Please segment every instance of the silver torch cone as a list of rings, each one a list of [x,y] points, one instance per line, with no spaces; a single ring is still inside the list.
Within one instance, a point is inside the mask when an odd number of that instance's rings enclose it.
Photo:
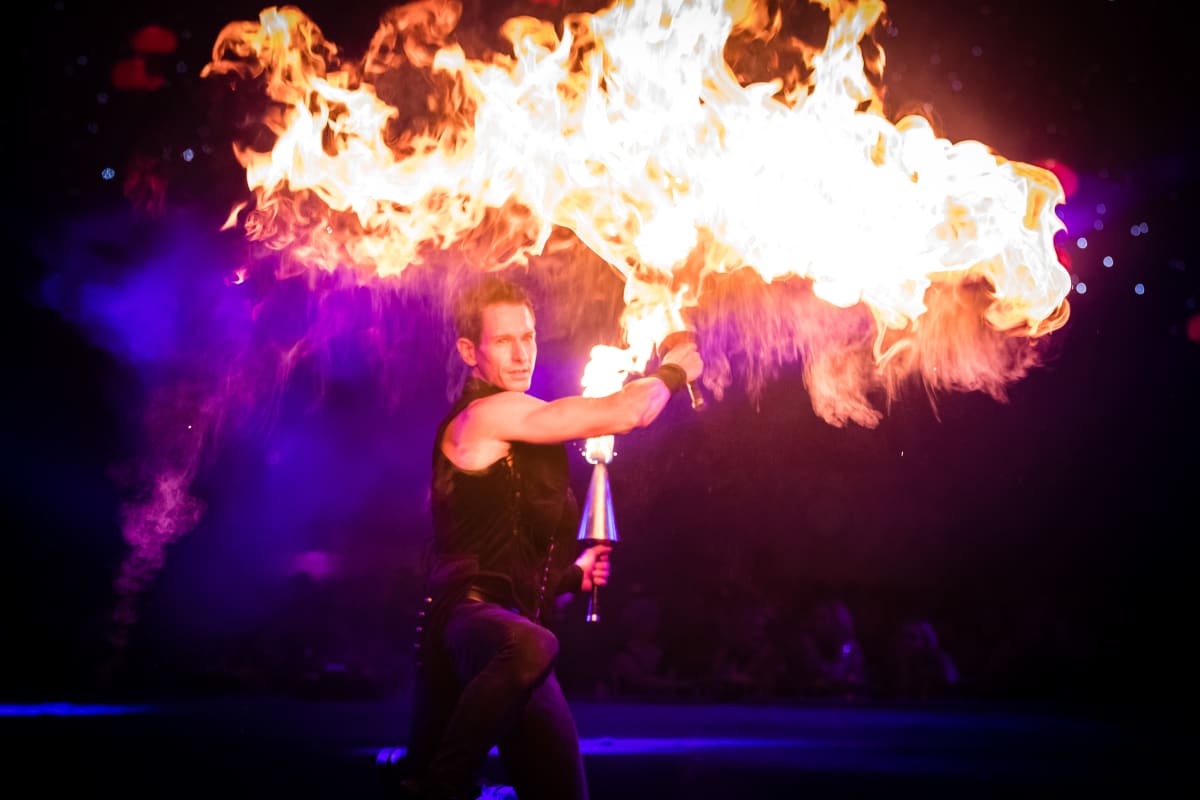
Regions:
[[[590,546],[601,544],[613,545],[618,541],[607,471],[607,462],[603,460],[596,460],[586,498],[579,530],[578,539]],[[587,622],[599,622],[598,597],[598,587],[593,584],[587,615]]]

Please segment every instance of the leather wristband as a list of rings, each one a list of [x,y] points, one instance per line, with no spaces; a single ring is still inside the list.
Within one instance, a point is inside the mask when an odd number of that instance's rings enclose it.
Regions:
[[[673,395],[686,385],[687,381],[687,374],[684,368],[674,363],[662,363],[653,375],[664,383]]]

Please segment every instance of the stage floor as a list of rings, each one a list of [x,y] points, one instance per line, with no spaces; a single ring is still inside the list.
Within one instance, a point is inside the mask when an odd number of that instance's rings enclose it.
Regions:
[[[1039,705],[967,703],[909,706],[835,701],[778,705],[600,702],[572,701],[582,738],[593,800],[732,798],[807,798],[835,791],[839,797],[1077,797],[1143,797],[1164,789],[1171,797],[1200,796],[1192,764],[1198,752],[1194,731],[1173,729],[1167,716],[1125,706],[1120,710],[1065,709]],[[384,798],[375,763],[381,754],[402,746],[408,707],[398,700],[339,702],[239,696],[136,705],[9,704],[0,718],[5,782],[7,797],[79,796],[256,798],[261,797]],[[494,754],[485,779],[502,781]]]

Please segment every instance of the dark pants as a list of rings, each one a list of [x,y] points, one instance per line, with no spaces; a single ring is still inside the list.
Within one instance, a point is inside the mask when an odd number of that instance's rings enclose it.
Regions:
[[[466,600],[451,609],[444,633],[445,647],[462,691],[446,722],[444,732],[430,760],[428,776],[433,785],[463,788],[476,780],[492,747],[496,746],[509,779],[520,800],[587,800],[587,786],[575,723],[554,672],[558,651],[557,638],[546,628],[494,603]]]

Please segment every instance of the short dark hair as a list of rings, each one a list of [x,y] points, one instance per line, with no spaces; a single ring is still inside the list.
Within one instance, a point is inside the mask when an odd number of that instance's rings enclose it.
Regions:
[[[460,292],[454,310],[454,323],[456,335],[479,345],[482,329],[482,315],[485,308],[491,305],[500,304],[525,305],[533,314],[534,308],[531,296],[525,288],[512,280],[489,274],[482,278],[474,281]]]

